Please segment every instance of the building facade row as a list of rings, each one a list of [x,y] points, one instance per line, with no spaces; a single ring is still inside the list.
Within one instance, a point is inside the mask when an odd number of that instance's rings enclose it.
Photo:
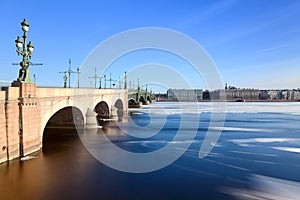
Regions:
[[[264,90],[244,88],[226,87],[225,89],[219,90],[209,91],[207,90],[203,91],[202,89],[168,89],[165,100],[170,101],[220,101],[224,100],[229,101],[300,101],[300,89],[287,90]]]
[[[167,97],[168,101],[201,101],[203,98],[203,94],[202,89],[168,89],[167,92]]]

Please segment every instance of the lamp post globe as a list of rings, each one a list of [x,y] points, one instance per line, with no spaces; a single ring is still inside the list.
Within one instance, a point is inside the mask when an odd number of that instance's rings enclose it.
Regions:
[[[25,18],[21,23],[22,29],[24,32],[28,32],[29,28],[29,24],[26,20]]]
[[[19,50],[22,46],[22,42],[19,35],[15,41],[16,45],[16,46]]]
[[[27,47],[29,51],[29,52],[33,52],[34,48],[34,47],[31,41],[30,41],[28,45],[27,46]]]

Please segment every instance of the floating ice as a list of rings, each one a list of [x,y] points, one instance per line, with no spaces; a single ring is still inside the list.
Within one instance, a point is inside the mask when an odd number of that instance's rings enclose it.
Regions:
[[[241,199],[266,200],[264,199],[273,200],[278,200],[276,199],[285,200],[298,200],[300,195],[300,183],[295,181],[291,181],[287,180],[264,176],[258,175],[252,175],[249,180],[251,181],[250,185],[253,185],[254,187],[249,189],[243,188],[233,188],[229,187],[223,188],[220,190],[224,193],[230,194],[236,198]]]
[[[37,158],[37,156],[25,156],[19,159],[22,161],[25,161]]]
[[[300,148],[288,147],[271,147],[274,149],[284,151],[296,153],[300,153]]]

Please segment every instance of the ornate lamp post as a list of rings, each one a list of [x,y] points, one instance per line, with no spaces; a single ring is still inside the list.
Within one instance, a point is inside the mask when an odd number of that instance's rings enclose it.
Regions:
[[[64,75],[63,80],[64,78],[64,88],[68,87],[67,86],[67,81],[68,79],[65,71]]]
[[[17,53],[22,56],[22,61],[18,64],[20,64],[21,68],[19,72],[19,76],[17,80],[18,81],[20,82],[31,83],[30,76],[29,66],[30,64],[29,59],[31,59],[34,47],[31,41],[27,44],[27,33],[29,29],[29,23],[28,23],[25,18],[21,24],[23,32],[23,42],[20,38],[20,36],[19,35],[15,41],[17,49]]]
[[[125,73],[124,80],[125,78],[124,83],[124,89],[127,89],[127,72],[125,70]]]
[[[79,79],[80,75],[79,77],[80,72],[80,68],[78,66],[77,71],[78,78],[77,82],[78,86],[77,84],[78,88],[80,87],[80,83]]]

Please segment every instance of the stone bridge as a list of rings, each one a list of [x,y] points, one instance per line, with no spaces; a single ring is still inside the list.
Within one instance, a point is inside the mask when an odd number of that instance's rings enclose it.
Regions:
[[[142,90],[136,89],[138,90],[129,90],[128,93],[128,101],[129,107],[140,107],[142,105],[146,105],[151,103],[155,101],[155,97],[153,93],[149,92],[146,90]]]
[[[71,124],[84,128],[97,128],[97,119],[102,119],[113,118],[121,120],[122,116],[128,112],[128,94],[127,90],[121,89],[115,89],[65,88],[37,88],[34,83],[13,82],[13,87],[2,87],[2,91],[0,91],[0,163],[9,160],[27,155],[41,149],[44,129],[49,126],[53,126],[60,125],[67,126]],[[62,113],[60,118],[56,113]]]

